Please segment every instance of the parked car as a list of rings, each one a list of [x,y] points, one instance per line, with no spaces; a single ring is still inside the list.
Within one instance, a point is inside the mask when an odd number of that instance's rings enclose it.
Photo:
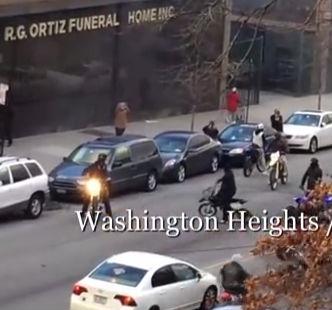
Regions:
[[[48,184],[48,177],[42,166],[35,160],[27,158],[9,157],[2,157],[0,160],[0,212],[2,213],[24,211],[27,217],[34,219],[38,218],[42,213],[44,207],[48,200],[49,195]]]
[[[187,176],[205,172],[209,172],[213,173],[217,172],[220,164],[221,150],[221,146],[219,142],[213,140],[209,137],[207,135],[188,131],[168,131],[160,134],[155,137],[155,141],[158,146],[163,162],[163,178],[169,180],[174,180],[181,183],[185,180]]]
[[[223,130],[219,133],[218,139],[222,145],[222,162],[229,161],[233,165],[242,166],[247,155],[254,151],[253,142],[253,134],[257,127],[258,123],[236,123],[228,126]],[[264,132],[267,141],[266,148],[275,138],[275,131],[270,127],[265,127]]]
[[[157,187],[162,168],[162,161],[157,146],[153,140],[142,136],[130,135],[118,137],[99,138],[83,144],[76,148],[68,157],[64,158],[63,162],[54,169],[49,175],[49,185],[52,198],[57,199],[61,197],[69,198],[80,197],[82,192],[82,176],[84,169],[97,160],[99,154],[103,153],[107,155],[107,162],[109,174],[111,178],[111,191],[112,193],[135,189],[140,189],[144,188],[147,191],[154,191]]]
[[[332,144],[332,112],[327,112],[311,110],[304,110],[293,113],[285,122],[284,127],[284,133],[286,136],[290,148],[293,149],[307,150],[311,153],[316,153],[319,148],[331,146]]]
[[[145,252],[125,252],[111,257],[103,262],[73,287],[70,309],[75,310],[98,309],[110,309],[117,310],[124,309],[147,310],[154,310],[161,309],[165,310],[178,309],[196,309],[200,307],[202,303],[211,303],[212,309],[216,301],[219,287],[216,277],[197,268],[190,264],[174,258]]]

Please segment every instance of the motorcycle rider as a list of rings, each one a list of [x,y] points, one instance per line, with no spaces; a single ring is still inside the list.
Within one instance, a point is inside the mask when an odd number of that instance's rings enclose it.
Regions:
[[[280,154],[280,161],[282,166],[282,170],[287,169],[286,164],[286,154],[289,153],[289,149],[287,141],[283,137],[281,133],[279,132],[278,131],[275,135],[275,138],[271,143],[268,148],[268,152],[270,153],[274,153],[279,152]]]
[[[323,173],[321,168],[320,168],[318,159],[316,158],[312,158],[311,161],[310,165],[303,176],[301,183],[300,188],[304,190],[304,186],[306,182],[307,184],[307,191],[310,191],[314,189],[317,183],[321,181]]]
[[[90,178],[94,178],[98,179],[101,183],[101,200],[105,207],[105,211],[108,216],[112,217],[112,213],[110,204],[109,199],[110,201],[109,185],[110,179],[108,175],[106,162],[107,156],[106,154],[99,154],[96,162],[92,164],[83,171],[83,176]],[[83,213],[87,212],[90,201],[90,197],[86,194],[83,199],[84,200],[82,209]]]
[[[265,154],[265,149],[266,141],[264,131],[264,125],[265,124],[262,123],[258,124],[256,129],[253,134],[253,141],[252,141],[254,148],[258,150],[263,166],[266,167]]]
[[[219,190],[215,197],[217,205],[221,207],[223,210],[223,222],[228,222],[229,216],[228,211],[232,211],[231,204],[233,198],[236,193],[237,188],[236,187],[235,179],[230,163],[226,162],[224,168],[223,166],[224,173],[223,177],[217,181],[217,183],[221,183],[220,189]]]

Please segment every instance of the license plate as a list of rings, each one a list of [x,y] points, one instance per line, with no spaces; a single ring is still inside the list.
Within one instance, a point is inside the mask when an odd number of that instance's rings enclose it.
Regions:
[[[107,298],[102,296],[96,295],[94,295],[94,302],[102,305],[106,305],[107,301]]]
[[[56,193],[62,194],[66,194],[66,190],[60,189],[55,190],[58,192]]]

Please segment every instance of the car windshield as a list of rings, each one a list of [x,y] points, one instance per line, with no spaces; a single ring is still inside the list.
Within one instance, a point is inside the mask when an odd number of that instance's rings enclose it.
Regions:
[[[296,113],[298,114],[295,114],[291,115],[285,123],[291,125],[307,126],[314,127],[318,127],[319,125],[320,119],[320,115],[308,114]]]
[[[109,148],[105,148],[88,146],[84,146],[80,147],[71,154],[68,158],[70,160],[78,164],[91,164],[95,162],[98,158],[99,153],[100,154],[105,154],[108,156],[108,160],[110,160],[112,155],[113,155],[113,151]]]
[[[253,134],[255,129],[255,127],[242,125],[241,126],[235,125],[236,126],[231,126],[224,131],[223,131],[219,137],[219,138],[222,143],[233,142],[251,142],[253,138]]]
[[[94,271],[89,277],[93,279],[117,284],[126,286],[135,287],[139,284],[147,272],[147,270],[137,268],[115,263],[109,262],[105,262]]]
[[[171,136],[161,136],[156,138],[156,142],[158,146],[161,153],[182,153],[185,151],[187,143],[187,139],[183,137]]]

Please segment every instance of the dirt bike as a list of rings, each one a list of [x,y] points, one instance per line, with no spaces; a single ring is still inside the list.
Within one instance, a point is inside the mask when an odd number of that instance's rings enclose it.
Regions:
[[[258,171],[261,173],[262,173],[266,170],[266,166],[263,161],[262,156],[265,156],[258,150],[253,150],[249,152],[248,152],[245,157],[243,167],[243,173],[245,177],[249,177],[251,176],[255,166],[256,166]]]
[[[96,218],[97,212],[103,210],[101,198],[102,193],[103,189],[103,185],[101,181],[99,179],[95,178],[87,178],[89,179],[84,179],[80,181],[80,185],[83,186],[82,191],[83,189],[85,195],[88,195],[89,199],[89,203],[87,212],[91,214],[92,218]],[[111,179],[107,179],[108,182]],[[82,210],[84,212],[83,207]]]
[[[219,206],[217,202],[215,197],[220,188],[221,184],[217,182],[215,186],[205,189],[202,194],[203,197],[199,200],[199,206],[198,210],[199,214],[203,217],[212,217],[216,215],[218,209],[222,209],[222,206]],[[247,223],[252,216],[249,210],[241,207],[248,202],[242,199],[233,198],[231,202],[231,208],[234,212],[233,219],[240,219],[244,212],[244,218]]]
[[[270,158],[269,165],[268,163],[268,168],[270,171],[269,175],[270,187],[273,191],[277,189],[280,180],[282,184],[286,184],[288,180],[288,171],[286,162],[282,160],[281,154],[278,150],[277,152],[271,153]]]

